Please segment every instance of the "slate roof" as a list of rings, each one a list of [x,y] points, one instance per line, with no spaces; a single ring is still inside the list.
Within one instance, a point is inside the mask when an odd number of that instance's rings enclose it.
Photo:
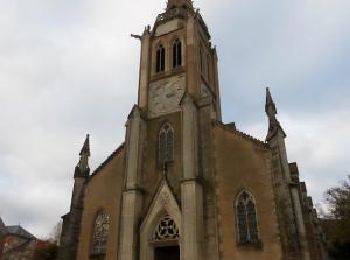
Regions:
[[[4,232],[4,234],[7,234],[14,235],[29,239],[35,239],[34,235],[30,233],[24,229],[19,225],[16,225],[12,226],[6,226]]]

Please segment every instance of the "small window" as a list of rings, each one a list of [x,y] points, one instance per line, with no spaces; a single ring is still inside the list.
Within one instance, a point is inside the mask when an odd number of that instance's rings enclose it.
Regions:
[[[248,192],[244,190],[238,195],[236,203],[236,213],[238,234],[238,242],[240,245],[249,244],[255,244],[255,245],[259,244],[259,236],[257,218],[256,207],[252,195]]]
[[[105,258],[107,241],[110,227],[110,218],[103,209],[99,211],[96,217],[94,224],[92,240],[90,259],[98,260],[103,259]]]
[[[174,159],[174,131],[172,127],[168,124],[165,124],[161,129],[159,135],[159,160],[160,166],[162,169],[166,168],[167,164],[168,163],[173,161]]]
[[[159,45],[156,52],[156,71],[157,73],[165,70],[165,47],[164,49],[163,45]]]
[[[173,68],[175,68],[182,65],[182,44],[180,40],[178,39],[177,38],[173,45]]]

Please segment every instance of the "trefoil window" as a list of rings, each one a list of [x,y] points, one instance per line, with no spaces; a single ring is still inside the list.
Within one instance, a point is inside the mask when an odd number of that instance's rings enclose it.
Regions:
[[[248,192],[244,190],[238,195],[236,203],[236,207],[238,235],[238,242],[240,245],[249,244],[255,244],[255,245],[259,244],[259,236],[257,218],[256,207],[252,195]]]

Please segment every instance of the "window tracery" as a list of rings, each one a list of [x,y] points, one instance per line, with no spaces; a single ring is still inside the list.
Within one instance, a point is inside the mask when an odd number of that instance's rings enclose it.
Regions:
[[[257,218],[256,208],[253,197],[250,193],[246,191],[242,191],[237,198],[236,205],[237,224],[238,232],[238,240],[239,244],[259,244],[259,236]]]
[[[175,68],[182,65],[182,44],[180,40],[178,39],[176,39],[173,45],[173,68]]]
[[[157,73],[165,70],[165,49],[162,44],[160,44],[156,51],[156,71]]]
[[[169,215],[165,215],[160,221],[155,230],[153,239],[156,241],[173,240],[179,239],[179,230],[174,220]]]
[[[165,168],[167,163],[172,162],[174,159],[174,131],[172,127],[168,124],[165,124],[161,129],[159,135],[159,158],[160,166],[164,168]]]
[[[98,212],[98,213],[95,220],[92,241],[91,254],[92,256],[105,255],[107,242],[110,226],[110,218],[108,214],[104,211],[102,210]],[[99,259],[101,258],[97,258],[95,259]]]

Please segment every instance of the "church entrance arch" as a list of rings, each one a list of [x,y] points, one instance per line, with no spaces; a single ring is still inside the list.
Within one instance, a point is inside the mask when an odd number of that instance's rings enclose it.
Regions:
[[[140,227],[140,260],[181,260],[181,242],[181,211],[166,181],[163,181],[160,185],[158,192],[156,194]]]
[[[153,237],[154,249],[154,260],[180,260],[179,232],[179,230],[176,224],[174,219],[172,219],[169,215],[165,215],[165,216],[161,218],[158,225],[156,226]]]

